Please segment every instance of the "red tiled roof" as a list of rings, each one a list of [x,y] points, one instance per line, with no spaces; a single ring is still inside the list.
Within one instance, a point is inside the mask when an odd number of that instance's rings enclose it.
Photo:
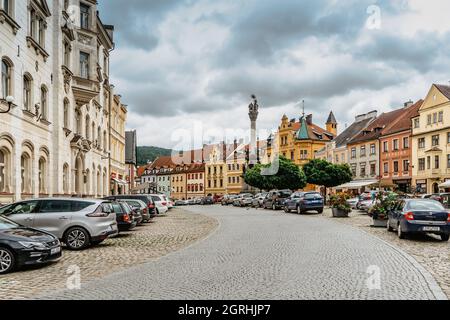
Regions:
[[[137,176],[140,177],[143,175],[147,167],[148,166],[140,166],[139,168],[138,166],[137,172]]]
[[[422,105],[424,101],[420,100],[413,105],[407,108],[403,109],[404,112],[398,116],[398,119],[392,123],[389,127],[384,130],[382,134],[384,135],[388,135],[404,131],[411,129],[412,124],[411,119],[416,117],[419,116],[419,110]]]
[[[397,120],[404,111],[404,107],[387,113],[383,113],[364,130],[348,142],[348,144],[353,144],[366,141],[375,140],[379,138],[383,133],[384,130]]]
[[[308,128],[308,133],[312,140],[319,140],[330,141],[333,140],[328,137],[330,136],[334,136],[333,134],[318,126],[314,124],[307,124]],[[294,122],[296,123],[292,123],[292,130],[296,132],[300,130],[301,126],[301,122]],[[318,134],[322,135],[322,139],[318,139],[320,138],[313,132],[319,133]]]

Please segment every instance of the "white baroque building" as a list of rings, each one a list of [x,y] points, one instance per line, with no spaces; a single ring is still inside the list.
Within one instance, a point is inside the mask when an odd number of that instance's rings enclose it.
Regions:
[[[112,26],[104,25],[98,16],[96,0],[0,0],[0,55],[1,61],[0,112],[8,110],[7,97],[14,97],[14,103],[9,113],[0,113],[0,203],[10,202],[30,198],[50,196],[75,196],[92,197],[105,196],[110,193],[109,152],[109,133],[111,97],[111,87],[109,83],[109,55],[114,47]]]

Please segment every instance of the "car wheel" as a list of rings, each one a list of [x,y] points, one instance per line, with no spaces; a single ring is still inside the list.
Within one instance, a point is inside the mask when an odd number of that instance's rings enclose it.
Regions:
[[[404,233],[402,229],[402,228],[400,223],[399,223],[397,228],[397,232],[399,239],[405,239],[406,237],[405,231]]]
[[[388,220],[387,223],[387,230],[388,232],[392,232],[393,230],[393,229],[390,224],[390,220]]]
[[[284,209],[285,213],[290,213],[290,211],[288,207],[289,206],[285,206],[285,207]]]
[[[88,232],[84,229],[79,227],[75,227],[70,229],[66,232],[64,239],[64,241],[67,246],[69,250],[82,250],[89,246],[90,242],[90,238]]]
[[[322,209],[321,209],[317,211],[319,214],[322,214],[324,210]]]
[[[15,263],[16,265],[14,254],[10,250],[6,248],[0,247],[0,274],[5,274],[11,272],[15,269]]]
[[[441,240],[445,242],[449,241],[450,237],[450,235],[448,234],[442,234],[441,236]]]

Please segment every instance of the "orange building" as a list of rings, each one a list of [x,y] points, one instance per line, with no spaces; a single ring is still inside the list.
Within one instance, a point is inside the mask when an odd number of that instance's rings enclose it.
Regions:
[[[411,119],[418,116],[420,107],[422,106],[423,100],[421,100],[416,103],[406,103],[403,111],[393,123],[383,131],[380,141],[380,165],[381,185],[386,187],[390,186],[403,192],[411,192],[412,176],[412,123]]]

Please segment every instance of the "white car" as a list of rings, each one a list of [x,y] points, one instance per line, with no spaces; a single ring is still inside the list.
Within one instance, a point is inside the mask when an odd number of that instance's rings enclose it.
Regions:
[[[154,201],[156,208],[156,213],[157,215],[161,214],[164,214],[168,212],[168,202],[166,199],[165,195],[161,194],[151,194],[152,200]]]
[[[357,205],[359,201],[359,199],[357,196],[356,198],[352,198],[347,200],[347,202],[351,207],[353,209],[357,209]]]

